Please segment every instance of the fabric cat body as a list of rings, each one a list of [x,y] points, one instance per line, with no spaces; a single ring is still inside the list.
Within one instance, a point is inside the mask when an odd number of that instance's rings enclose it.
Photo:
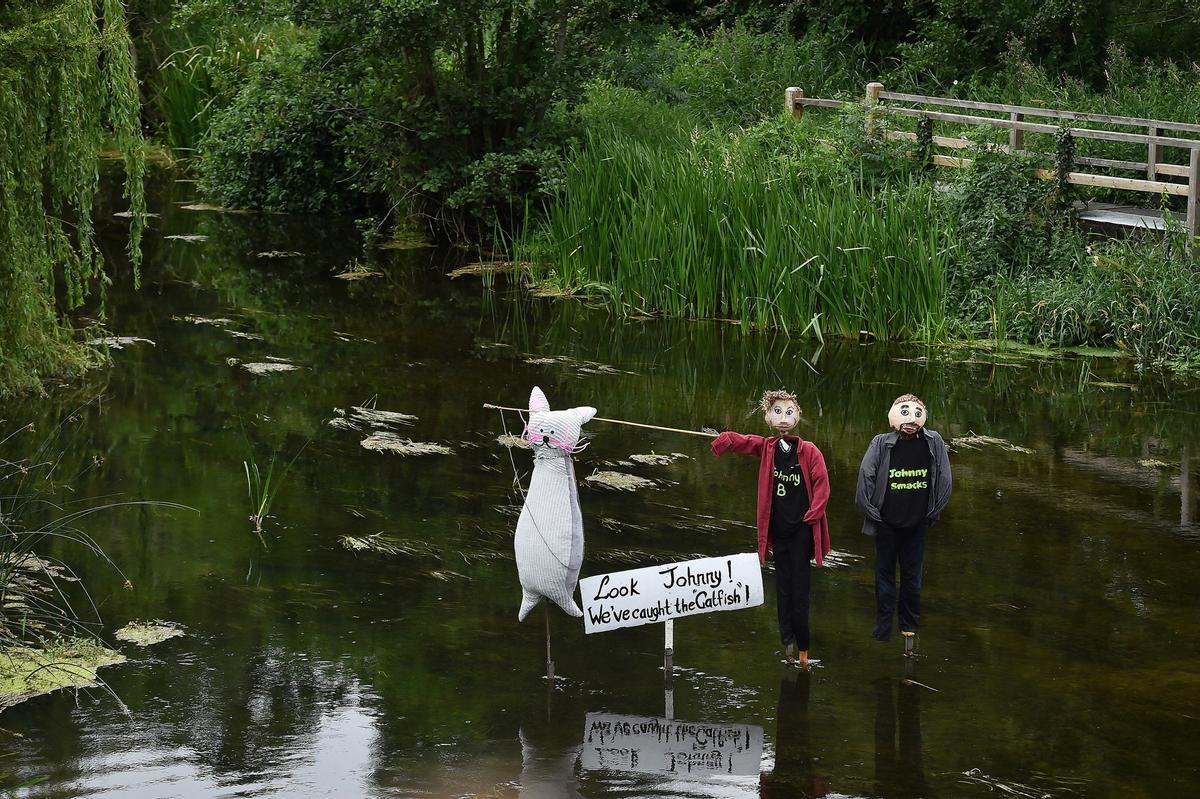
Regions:
[[[529,488],[517,525],[514,548],[523,597],[518,618],[521,622],[543,597],[553,602],[574,618],[583,616],[573,597],[583,559],[584,535],[576,481],[571,455],[578,450],[582,424],[595,416],[595,408],[584,407],[552,412],[543,393],[535,386],[530,399],[531,414],[524,436],[534,449],[534,469]]]

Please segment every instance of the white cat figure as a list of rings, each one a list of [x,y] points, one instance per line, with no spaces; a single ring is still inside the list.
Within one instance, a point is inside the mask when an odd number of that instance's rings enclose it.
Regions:
[[[569,615],[578,618],[584,615],[573,598],[584,554],[584,536],[576,481],[571,456],[580,449],[581,426],[595,415],[596,409],[588,406],[552,412],[543,391],[536,387],[531,392],[529,407],[531,414],[523,436],[534,450],[534,469],[529,488],[517,525],[515,540],[515,555],[523,596],[517,620],[522,621],[543,597],[557,604]]]

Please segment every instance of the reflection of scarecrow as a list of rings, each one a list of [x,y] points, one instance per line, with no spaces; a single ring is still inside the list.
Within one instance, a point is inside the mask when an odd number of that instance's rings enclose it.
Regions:
[[[881,678],[875,681],[876,699],[875,732],[875,795],[905,799],[929,796],[924,771],[920,712],[921,688],[911,683],[899,685],[899,697],[894,701],[893,679]]]
[[[759,796],[763,799],[795,799],[799,797],[826,797],[830,791],[826,780],[817,773],[814,764],[816,759],[813,745],[809,715],[810,685],[810,674],[791,672],[781,680],[777,711],[777,726],[775,744],[775,761],[773,771],[760,775]]]
[[[893,432],[875,436],[864,455],[858,476],[856,503],[865,517],[863,532],[875,537],[877,558],[875,579],[877,614],[873,635],[878,641],[890,638],[893,617],[897,604],[896,570],[898,562],[900,574],[899,605],[899,626],[906,639],[906,653],[910,652],[913,638],[919,627],[921,582],[925,537],[928,526],[939,518],[951,496],[952,478],[946,445],[938,432],[924,429],[927,413],[924,403],[911,393],[894,400],[888,415]]]
[[[771,437],[722,432],[710,446],[715,456],[730,451],[759,458],[757,527],[760,562],[765,563],[768,552],[773,552],[775,565],[779,627],[788,662],[807,666],[810,636],[809,627],[810,560],[815,559],[819,567],[830,550],[829,527],[825,512],[829,494],[828,476],[822,453],[815,445],[789,433],[797,426],[801,412],[794,395],[785,391],[767,391],[761,399],[765,422],[778,434]]]

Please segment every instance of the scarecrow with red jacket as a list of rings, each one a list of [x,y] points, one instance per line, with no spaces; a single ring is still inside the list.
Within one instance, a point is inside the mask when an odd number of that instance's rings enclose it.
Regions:
[[[760,562],[765,565],[768,553],[772,554],[776,569],[777,608],[781,639],[788,664],[807,667],[810,644],[809,607],[811,560],[819,567],[830,550],[829,528],[826,513],[829,491],[828,475],[822,453],[815,445],[791,433],[798,424],[801,411],[795,396],[785,390],[764,392],[761,403],[765,421],[775,434],[769,437],[728,432],[721,432],[710,447],[716,456],[730,451],[759,458],[757,533]]]

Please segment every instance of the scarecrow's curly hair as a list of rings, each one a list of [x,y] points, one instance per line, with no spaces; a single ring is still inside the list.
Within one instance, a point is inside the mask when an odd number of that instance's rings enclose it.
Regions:
[[[780,389],[765,391],[760,401],[760,408],[764,413],[768,412],[774,403],[778,401],[790,401],[796,405],[798,410],[801,410],[796,396],[792,393],[786,390]]]
[[[920,404],[923,408],[927,408],[926,403],[914,394],[909,393],[902,395],[893,401],[892,406],[905,402],[914,402]]]

